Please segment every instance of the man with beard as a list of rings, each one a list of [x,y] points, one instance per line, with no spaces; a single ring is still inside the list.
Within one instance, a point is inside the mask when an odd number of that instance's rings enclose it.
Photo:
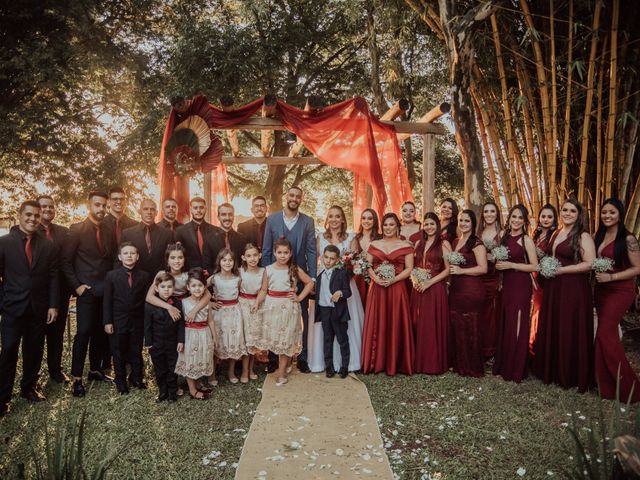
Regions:
[[[157,208],[155,202],[150,199],[145,199],[140,203],[139,213],[142,221],[138,224],[125,230],[122,235],[122,243],[127,242],[131,243],[136,247],[139,257],[136,267],[137,268],[150,274],[149,282],[152,282],[157,272],[166,268],[164,264],[165,262],[165,252],[168,244],[173,243],[173,235],[171,230],[160,227],[154,223],[157,212]]]
[[[262,249],[264,234],[266,225],[267,203],[265,197],[261,196],[257,196],[252,199],[252,204],[251,211],[253,218],[239,224],[238,223],[237,231],[245,237],[246,241]]]
[[[109,227],[115,234],[116,241],[118,245],[121,243],[122,232],[126,229],[132,227],[138,223],[125,214],[127,205],[127,201],[125,192],[120,186],[115,186],[110,189],[108,193],[108,203],[109,213],[105,216],[104,221],[105,225]]]
[[[216,240],[220,229],[210,224],[204,220],[206,209],[206,201],[200,197],[194,197],[190,202],[190,209],[192,220],[178,227],[176,231],[176,241],[181,243],[186,251],[186,260],[187,268],[199,267],[206,270],[209,275],[213,272],[213,267],[219,248]]]
[[[178,208],[177,201],[172,198],[166,198],[162,204],[162,212],[163,218],[156,224],[159,226],[171,230],[175,234],[177,227],[183,224],[177,220],[177,212]]]
[[[57,315],[57,303],[59,299],[58,283],[59,279],[54,245],[38,232],[40,216],[40,207],[36,201],[27,201],[22,203],[18,211],[19,225],[12,228],[9,234],[0,237],[0,416],[5,415],[8,411],[16,373],[18,357],[21,341],[23,360],[22,365],[21,396],[31,402],[46,400],[36,387],[43,354],[45,325],[55,322]]]
[[[60,297],[58,303],[58,315],[56,321],[46,325],[45,331],[46,339],[48,373],[51,379],[57,383],[69,383],[70,379],[62,370],[61,364],[63,351],[64,335],[66,324],[70,297],[72,293],[71,289],[68,285],[61,270],[59,270],[59,287]],[[40,195],[36,200],[41,210],[40,223],[38,230],[42,236],[53,242],[56,258],[60,258],[62,251],[62,246],[66,240],[69,231],[67,227],[53,223],[56,216],[56,206],[53,198],[48,195]]]
[[[315,228],[313,219],[298,211],[303,199],[303,190],[297,186],[293,186],[288,189],[285,199],[285,205],[282,212],[273,213],[267,218],[263,243],[262,262],[263,266],[268,266],[276,261],[273,250],[273,246],[276,240],[282,237],[287,238],[293,247],[293,262],[302,269],[315,281],[316,277],[317,263]],[[310,373],[307,361],[308,313],[308,297],[301,302],[303,322],[303,346],[297,362],[298,368],[302,373]],[[277,358],[270,351],[268,371],[272,371],[277,364]],[[303,284],[298,282],[298,293],[302,290]]]
[[[117,246],[114,231],[104,222],[108,195],[101,192],[91,192],[88,197],[89,216],[82,222],[71,225],[69,235],[63,249],[63,269],[67,282],[74,290],[77,297],[77,330],[73,344],[72,359],[73,395],[77,397],[84,397],[86,393],[82,380],[85,360],[88,348],[90,363],[88,380],[112,381],[103,371],[105,360],[109,351],[107,337],[102,324],[104,280],[108,271],[112,270]]]
[[[234,207],[229,203],[223,203],[218,208],[218,219],[221,227],[217,230],[216,243],[216,248],[218,252],[224,248],[230,249],[234,254],[236,266],[240,265],[241,257],[244,253],[244,249],[247,242],[244,236],[233,229],[234,215]]]

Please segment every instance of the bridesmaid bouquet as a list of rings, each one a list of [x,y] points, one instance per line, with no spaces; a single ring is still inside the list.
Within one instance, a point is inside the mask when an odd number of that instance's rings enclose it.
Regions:
[[[376,275],[383,280],[389,281],[394,279],[396,275],[395,271],[395,267],[391,264],[389,262],[385,261],[378,266],[375,270]]]
[[[556,276],[558,269],[562,266],[558,259],[552,256],[544,256],[540,261],[539,266],[539,270],[540,274],[547,278],[552,278]]]
[[[494,247],[491,251],[491,252],[496,261],[505,261],[509,259],[509,248],[505,246],[502,245]]]
[[[490,239],[482,239],[483,243],[488,252],[489,252],[496,248],[497,246],[496,242],[494,240]]]
[[[424,286],[428,280],[432,278],[429,270],[422,268],[417,267],[412,270],[410,278],[412,283],[414,287]]]
[[[446,257],[447,260],[450,265],[461,265],[466,263],[466,260],[462,254],[458,252],[450,252]]]
[[[369,283],[370,281],[368,270],[372,265],[366,260],[366,255],[363,251],[363,253],[354,255],[351,260],[352,266],[352,271],[354,275],[358,275],[363,276],[366,283]]]
[[[592,263],[592,270],[598,273],[604,273],[613,270],[614,264],[614,260],[608,257],[599,257],[594,259]]]

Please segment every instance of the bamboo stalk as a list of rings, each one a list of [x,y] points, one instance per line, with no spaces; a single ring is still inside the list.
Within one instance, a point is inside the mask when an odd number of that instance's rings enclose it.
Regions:
[[[551,98],[552,105],[551,109],[552,125],[552,145],[553,147],[552,162],[550,166],[552,182],[550,188],[553,196],[556,189],[558,191],[554,194],[561,199],[562,187],[554,189],[554,185],[556,184],[558,163],[557,158],[558,132],[558,123],[557,114],[558,110],[557,91],[556,64],[555,24],[555,11],[554,0],[549,0],[550,57],[551,75]]]
[[[568,167],[568,154],[570,133],[571,119],[572,82],[572,74],[573,70],[572,66],[573,54],[573,0],[569,0],[569,15],[568,38],[567,80],[565,110],[563,142],[561,158],[562,167],[561,171],[560,192],[563,199],[567,197]]]
[[[638,214],[640,210],[640,174],[636,179],[635,187],[630,201],[625,220],[625,223],[628,229],[637,237],[640,233],[640,218]]]
[[[494,200],[497,202],[500,197],[500,193],[497,182],[496,174],[494,168],[486,130],[482,116],[480,112],[480,108],[474,96],[473,95],[474,108],[475,108],[478,126],[480,133],[482,145],[487,162]]]
[[[617,104],[616,96],[617,58],[617,36],[618,30],[619,8],[620,4],[619,0],[613,0],[612,26],[611,29],[610,55],[609,82],[609,113],[607,123],[607,159],[605,169],[605,195],[607,198],[611,196],[612,188],[614,162],[616,108]]]
[[[604,73],[606,66],[605,62],[608,43],[608,38],[604,39],[602,51],[602,57],[600,61],[600,67],[598,75],[597,91],[598,107],[596,113],[596,173],[595,180],[596,202],[594,219],[599,218],[599,212],[602,201],[603,187],[603,167],[602,154],[603,150],[602,145],[602,114],[603,106],[602,95],[604,80]]]
[[[583,120],[581,152],[578,185],[578,197],[579,201],[584,202],[585,198],[585,182],[588,152],[589,138],[589,130],[594,90],[595,62],[597,50],[597,40],[598,42],[597,32],[600,24],[601,2],[596,0],[595,3],[590,52],[587,76],[587,94],[585,102],[585,108]]]
[[[638,123],[636,120],[630,127],[625,158],[624,166],[622,171],[619,198],[624,201],[626,197],[634,159],[636,146],[638,141]],[[635,97],[633,110],[637,119],[640,111],[640,95],[636,95]]]

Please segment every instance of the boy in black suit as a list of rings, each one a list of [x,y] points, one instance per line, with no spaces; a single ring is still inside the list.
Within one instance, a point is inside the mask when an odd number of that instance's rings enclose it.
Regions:
[[[144,329],[145,333],[145,346],[149,347],[159,391],[157,402],[166,401],[177,401],[177,377],[175,369],[179,352],[183,350],[185,338],[185,328],[183,320],[174,321],[165,308],[158,307],[147,303],[145,313]],[[181,310],[181,301],[173,296],[175,280],[171,274],[164,273],[157,276],[155,280],[155,290],[160,299]]]
[[[331,379],[335,374],[333,363],[333,346],[334,338],[337,338],[340,347],[342,364],[338,374],[342,379],[348,375],[348,368],[350,356],[348,333],[348,323],[350,319],[346,299],[352,295],[347,271],[341,268],[336,268],[340,255],[340,250],[335,245],[328,245],[324,250],[322,259],[324,267],[316,279],[316,302],[315,322],[321,321],[324,334],[324,354],[326,369],[326,376]]]
[[[135,267],[139,257],[136,247],[128,242],[123,242],[119,248],[118,258],[123,265],[107,273],[104,285],[103,320],[105,332],[109,335],[109,339],[114,362],[116,388],[123,395],[129,393],[126,375],[126,364],[128,360],[131,365],[131,373],[129,380],[132,385],[140,389],[146,389],[143,379],[143,366],[142,353],[144,329],[144,311],[146,294],[150,282],[148,273]]]

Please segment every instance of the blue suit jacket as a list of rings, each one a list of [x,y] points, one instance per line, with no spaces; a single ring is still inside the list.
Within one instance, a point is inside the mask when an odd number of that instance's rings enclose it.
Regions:
[[[314,280],[317,274],[317,259],[316,236],[314,222],[312,218],[300,212],[298,220],[294,228],[300,229],[296,244],[293,247],[293,255],[295,264],[306,272]],[[288,237],[289,232],[284,223],[283,212],[281,211],[272,214],[267,218],[262,248],[262,266],[268,266],[276,261],[273,250],[273,246],[276,240],[282,237]]]

